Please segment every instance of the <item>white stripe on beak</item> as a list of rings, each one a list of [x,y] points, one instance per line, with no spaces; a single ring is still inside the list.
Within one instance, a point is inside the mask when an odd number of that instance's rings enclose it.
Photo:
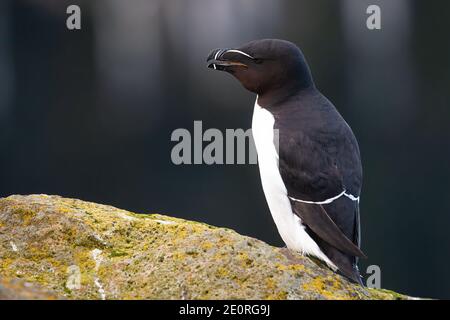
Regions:
[[[217,60],[218,57],[221,51],[222,50],[218,50],[215,55],[214,60]],[[217,70],[216,64],[213,64],[214,71],[215,70]]]

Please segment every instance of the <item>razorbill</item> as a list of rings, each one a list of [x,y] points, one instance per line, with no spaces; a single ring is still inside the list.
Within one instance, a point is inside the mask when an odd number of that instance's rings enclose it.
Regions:
[[[252,123],[252,131],[258,155],[258,162],[263,190],[271,213],[280,235],[290,250],[314,256],[324,261],[327,265],[355,282],[363,284],[357,266],[358,258],[366,256],[360,249],[360,230],[359,203],[362,181],[362,168],[358,143],[351,129],[330,101],[316,88],[308,65],[300,49],[291,42],[273,39],[265,39],[250,42],[238,48],[212,50],[207,59],[207,67],[230,73],[239,80],[246,89],[257,94]]]

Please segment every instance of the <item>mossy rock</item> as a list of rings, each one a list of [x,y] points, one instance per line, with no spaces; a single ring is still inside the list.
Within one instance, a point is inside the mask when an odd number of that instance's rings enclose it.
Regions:
[[[55,196],[39,195],[11,196],[0,200],[0,277],[21,279],[27,283],[33,283],[62,297],[70,299],[407,299],[407,296],[382,290],[368,289],[351,283],[315,261],[284,249],[276,248],[256,239],[240,235],[232,230],[213,227],[205,224],[154,214],[136,214],[109,206]]]
[[[0,279],[0,300],[58,300],[63,298],[54,293],[42,288],[35,284],[31,283],[18,279],[8,280],[4,279]]]

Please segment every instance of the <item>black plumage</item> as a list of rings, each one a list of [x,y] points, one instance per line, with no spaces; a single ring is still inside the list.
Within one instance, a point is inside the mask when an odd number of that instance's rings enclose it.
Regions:
[[[272,114],[275,120],[274,129],[278,129],[278,142],[279,170],[291,201],[292,211],[300,217],[308,233],[315,241],[326,256],[338,267],[340,272],[352,280],[361,284],[361,280],[357,266],[358,258],[365,256],[359,248],[360,244],[359,199],[362,183],[362,168],[359,147],[353,132],[334,106],[316,87],[303,54],[294,44],[286,41],[269,39],[254,41],[234,50],[214,50],[208,58],[208,66],[231,73],[249,90],[258,94],[258,104]]]

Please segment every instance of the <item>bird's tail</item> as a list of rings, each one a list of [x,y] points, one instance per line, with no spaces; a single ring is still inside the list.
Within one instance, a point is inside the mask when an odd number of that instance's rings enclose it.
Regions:
[[[360,250],[359,204],[348,199],[339,199],[333,203],[328,205],[326,209],[321,205],[311,204],[307,204],[296,202],[292,203],[294,211],[301,219],[304,223],[306,227],[306,231],[317,244],[326,256],[337,268],[339,273],[354,282],[362,285],[362,280],[357,265],[359,257],[366,258],[365,254]]]
[[[322,250],[331,261],[335,264],[338,269],[337,273],[347,278],[353,282],[364,286],[357,264],[358,258],[344,253],[321,239],[317,237],[315,239],[318,243]]]
[[[351,263],[353,264],[349,265],[345,263],[338,266],[338,273],[344,276],[353,282],[360,284],[362,286],[364,286],[363,279],[361,275],[360,274],[359,269],[356,263]]]

